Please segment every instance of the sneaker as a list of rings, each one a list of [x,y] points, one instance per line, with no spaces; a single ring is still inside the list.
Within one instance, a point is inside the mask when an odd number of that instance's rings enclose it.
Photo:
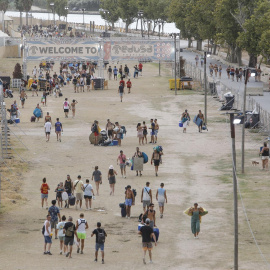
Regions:
[[[47,252],[48,255],[52,255],[50,251]]]
[[[75,207],[76,211],[78,208],[77,204]]]
[[[95,258],[94,262],[97,262],[97,258]]]
[[[83,254],[83,252],[82,250],[80,254]]]
[[[128,217],[129,216],[126,216],[126,220]]]
[[[143,263],[146,264],[145,258],[143,258]]]
[[[43,255],[47,255],[47,252],[44,252]]]
[[[124,178],[126,179],[126,175]]]
[[[151,259],[149,263],[152,264],[153,262]]]
[[[102,264],[104,264],[105,263],[103,258],[102,260]]]
[[[78,246],[77,251],[78,254],[80,252],[80,248]]]
[[[66,257],[68,257],[70,253],[71,252],[67,252],[66,255]]]
[[[62,255],[62,253],[64,252],[60,251],[60,255]]]
[[[58,237],[55,237],[55,239],[58,239]]]

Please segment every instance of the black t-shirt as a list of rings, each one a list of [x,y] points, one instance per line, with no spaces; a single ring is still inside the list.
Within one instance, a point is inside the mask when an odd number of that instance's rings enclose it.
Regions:
[[[103,229],[105,235],[106,237],[106,233],[104,229],[98,228],[96,229],[92,232],[92,233],[96,235],[96,243],[98,243],[98,232],[100,232],[101,233]]]
[[[110,73],[112,72],[112,68],[110,66],[108,69],[109,74]]]
[[[152,132],[154,132],[155,128],[155,123],[153,122],[152,121],[151,126]]]
[[[119,87],[119,93],[123,93],[124,92],[124,88],[121,84]]]
[[[76,229],[75,225],[71,222],[66,222],[68,223],[65,223],[64,229],[66,230],[65,237],[74,238],[74,233],[76,230]]]
[[[142,237],[142,242],[150,242],[152,241],[151,236],[152,232],[153,234],[153,229],[149,226],[145,225],[146,226],[142,226],[140,229],[140,230]]]

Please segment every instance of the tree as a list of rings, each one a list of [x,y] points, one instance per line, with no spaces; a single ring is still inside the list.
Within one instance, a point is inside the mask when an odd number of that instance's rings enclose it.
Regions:
[[[106,13],[101,11],[100,14],[103,19],[112,24],[112,31],[114,28],[114,23],[117,22],[120,16],[120,11],[118,7],[118,0],[103,0],[103,2],[101,2],[101,8],[105,10],[109,11],[109,13]]]
[[[61,15],[62,16],[66,17],[68,13],[68,10],[64,8],[68,5],[68,0],[55,0],[54,3],[55,4],[54,8],[54,12],[59,16],[59,21],[60,19]]]
[[[261,53],[265,59],[267,64],[270,64],[270,30],[268,30],[264,32],[263,33],[261,37],[261,41],[260,39],[259,45],[261,49]]]
[[[33,0],[22,0],[24,6],[24,10],[26,13],[26,25],[28,25],[28,17],[29,11],[30,11],[33,4]]]
[[[119,2],[119,7],[120,17],[126,25],[126,33],[128,33],[128,28],[131,23],[133,23],[135,18],[137,17],[138,9],[137,5],[135,0],[125,0]]]
[[[15,0],[15,5],[16,9],[18,9],[20,13],[20,29],[22,29],[22,13],[24,10],[24,0]]]
[[[14,68],[13,77],[15,79],[22,79],[23,77],[22,71],[21,69],[21,65],[18,63],[17,63]]]
[[[4,11],[4,14],[6,12],[8,8],[9,2],[8,0],[0,0],[0,10]]]

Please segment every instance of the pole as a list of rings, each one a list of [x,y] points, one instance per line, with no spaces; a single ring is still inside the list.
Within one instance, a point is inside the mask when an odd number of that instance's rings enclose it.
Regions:
[[[143,17],[141,15],[141,34],[143,38]]]
[[[159,59],[159,76],[161,76],[161,63]]]
[[[205,106],[204,111],[204,115],[205,123],[207,126],[207,86],[206,71],[206,59],[207,55],[205,51],[204,53],[204,83],[205,93],[204,108]]]
[[[174,34],[174,47],[175,53],[174,68],[174,72],[175,86],[175,95],[177,95],[177,88],[176,73],[176,34]]]
[[[248,78],[249,70],[248,68],[246,71],[245,82],[245,84],[243,96],[243,113],[244,121],[242,125],[242,157],[241,163],[242,162],[241,166],[242,174],[244,174],[245,169],[244,165],[245,159],[245,121],[246,103],[246,94]]]
[[[234,115],[230,113],[231,139],[232,137],[232,151],[233,171],[233,183],[234,203],[234,270],[238,270],[238,205],[237,188],[236,169],[236,160],[235,141],[235,127],[233,123],[234,119]]]
[[[83,25],[85,30],[85,24],[84,21],[85,23],[84,18],[84,13],[85,9],[82,9],[83,13]]]

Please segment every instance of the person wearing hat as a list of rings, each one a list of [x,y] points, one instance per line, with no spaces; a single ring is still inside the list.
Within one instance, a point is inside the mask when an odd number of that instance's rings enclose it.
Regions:
[[[114,195],[114,188],[116,181],[116,177],[114,177],[118,174],[117,173],[114,169],[113,165],[110,165],[109,168],[108,174],[108,178],[110,186],[111,192],[110,190],[110,195]]]
[[[153,228],[157,225],[155,224],[156,220],[155,215],[154,204],[152,203],[150,203],[149,207],[144,214],[144,216],[150,220],[150,222],[149,226],[152,228]]]
[[[154,239],[155,245],[156,247],[157,243],[156,238],[152,228],[150,226],[150,222],[151,222],[149,218],[147,218],[145,222],[145,226],[142,226],[139,231],[138,234],[142,235],[142,239],[143,257],[143,263],[146,264],[145,255],[146,257],[146,251],[148,250],[149,253],[150,263],[154,263],[152,261],[152,238]]]
[[[77,180],[74,181],[73,185],[73,189],[75,194],[76,200],[76,211],[78,208],[78,204],[80,200],[80,210],[82,206],[83,194],[83,180],[82,182],[81,177],[82,176],[78,175]]]
[[[186,133],[186,129],[188,124],[190,120],[190,116],[187,109],[182,114],[181,120],[183,124],[183,133]]]

